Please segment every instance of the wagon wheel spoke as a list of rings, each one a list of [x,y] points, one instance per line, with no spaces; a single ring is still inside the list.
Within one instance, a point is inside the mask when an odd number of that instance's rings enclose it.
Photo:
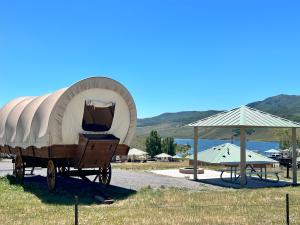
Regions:
[[[111,166],[110,164],[106,167],[100,167],[99,170],[99,181],[101,184],[108,185],[110,184],[111,176]]]

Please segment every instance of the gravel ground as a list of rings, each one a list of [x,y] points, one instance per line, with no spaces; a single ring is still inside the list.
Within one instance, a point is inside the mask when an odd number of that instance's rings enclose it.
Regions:
[[[169,177],[148,172],[135,172],[135,171],[115,169],[113,171],[111,184],[117,186],[121,186],[130,189],[138,190],[138,189],[149,186],[156,188],[161,187],[172,187],[188,189],[193,190],[203,190],[220,189],[221,187],[211,185],[192,181],[184,178],[179,178]]]
[[[148,172],[127,170],[113,169],[112,174],[111,185],[122,188],[134,190],[138,190],[144,187],[150,187],[154,188],[167,187],[165,188],[171,187],[182,188],[192,190],[204,190],[221,189],[221,187],[211,185],[192,181],[184,178],[177,178],[171,177],[155,174]],[[11,160],[2,160],[0,163],[0,176],[4,176],[8,174],[12,175],[13,163],[12,165]],[[46,169],[36,168],[33,174],[37,175],[46,176]],[[28,172],[30,169],[28,167]]]
[[[134,190],[138,190],[145,187],[158,188],[164,187],[167,188],[173,187],[197,191],[206,190],[214,190],[228,188],[240,188],[240,185],[221,181],[219,178],[209,179],[205,180],[200,180],[197,182],[183,178],[178,178],[174,177],[166,176],[145,171],[138,171],[117,169],[113,169],[112,172],[111,186],[118,189]],[[292,184],[289,182],[281,181],[277,183],[271,182],[263,182],[259,180],[252,179],[248,179],[247,188],[256,188],[279,187],[286,186]],[[10,160],[2,160],[0,163],[0,176],[4,176],[8,174],[12,175],[13,171],[13,165]],[[39,183],[41,180],[45,179],[46,173],[46,169],[36,168],[34,174],[37,178],[30,176],[26,177],[25,180]],[[65,189],[69,189],[70,181],[72,184],[72,180],[70,179],[60,177],[57,185]],[[82,187],[88,185],[88,183],[84,182],[79,179],[73,179],[75,183]],[[90,180],[92,180],[94,176],[90,176]],[[28,175],[31,168],[28,168]]]
[[[0,162],[0,176],[6,175],[8,172],[8,174],[12,171],[13,167],[13,165],[11,161],[11,160],[6,159],[2,159]]]

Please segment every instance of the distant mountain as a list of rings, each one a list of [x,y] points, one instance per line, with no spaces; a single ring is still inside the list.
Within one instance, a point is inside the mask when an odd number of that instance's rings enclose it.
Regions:
[[[186,111],[174,113],[165,113],[154,117],[142,119],[138,119],[138,127],[151,126],[159,124],[168,123],[174,123],[184,125],[203,118],[213,115],[222,111],[210,110],[208,111]]]
[[[292,120],[296,121],[300,121],[300,96],[294,95],[287,95],[281,94],[281,95],[270,97],[262,101],[259,101],[248,104],[249,107],[255,108],[275,115]]]
[[[151,130],[158,130],[163,137],[167,136],[171,136],[177,138],[192,138],[192,129],[188,127],[181,127],[187,124],[215,114],[222,111],[210,110],[208,111],[188,111],[172,113],[165,113],[155,117],[142,119],[138,119],[137,136],[144,137],[149,134]],[[262,101],[253,102],[248,104],[247,106],[261,110],[281,117],[286,118],[291,120],[300,121],[300,96],[292,95],[281,95],[270,97]],[[230,138],[232,134],[231,129],[212,129],[206,128],[201,137],[204,138],[212,138],[216,137],[224,139]],[[257,139],[267,139],[274,140],[279,138],[276,135],[276,130],[269,129],[267,130],[257,130],[250,138]]]

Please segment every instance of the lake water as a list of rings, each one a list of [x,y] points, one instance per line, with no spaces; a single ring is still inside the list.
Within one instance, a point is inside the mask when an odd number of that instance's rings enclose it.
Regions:
[[[271,149],[279,149],[279,143],[277,142],[267,142],[253,141],[249,140],[251,141],[247,141],[246,148],[249,150],[255,150],[262,154],[264,154],[265,151]],[[230,140],[224,140],[206,139],[200,139],[198,142],[198,151],[202,151],[208,149],[212,147],[226,143],[230,143]],[[175,142],[178,144],[189,144],[192,148],[190,151],[191,154],[193,151],[193,139],[175,139]],[[232,143],[236,145],[239,146],[240,142],[236,140]]]

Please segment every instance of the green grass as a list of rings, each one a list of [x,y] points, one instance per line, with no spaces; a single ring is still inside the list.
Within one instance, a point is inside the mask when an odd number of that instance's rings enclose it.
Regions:
[[[216,225],[223,224],[256,224],[260,225],[273,224],[285,224],[285,194],[290,193],[290,205],[291,224],[299,224],[300,218],[300,187],[287,187],[285,188],[271,188],[252,190],[247,189],[241,190],[234,190],[204,191],[196,192],[178,189],[142,189],[135,194],[123,199],[119,199],[112,205],[102,205],[96,204],[92,199],[82,199],[85,197],[80,196],[79,214],[79,224],[139,224],[143,225],[170,224],[212,224]],[[47,190],[40,188],[36,183],[25,183],[24,187],[12,184],[10,179],[5,177],[0,179],[0,208],[1,224],[28,224],[32,225],[41,224],[73,224],[74,211],[71,199],[67,192],[58,194],[49,194]]]
[[[184,167],[191,167],[189,164],[189,160],[183,160],[185,161],[175,162],[159,162],[153,161],[155,162],[139,163],[126,163],[128,162],[122,163],[114,163],[113,162],[112,167],[118,169],[133,170],[140,171],[155,170],[174,169],[178,169]],[[216,170],[220,170],[224,168],[224,166],[216,165],[208,165],[204,166],[199,166],[205,169]]]
[[[188,160],[184,161],[178,162],[155,162],[137,163],[130,163],[132,162],[126,163],[113,163],[112,166],[114,168],[130,170],[143,170],[141,171],[148,170],[153,170],[172,169],[179,168],[188,166]]]

